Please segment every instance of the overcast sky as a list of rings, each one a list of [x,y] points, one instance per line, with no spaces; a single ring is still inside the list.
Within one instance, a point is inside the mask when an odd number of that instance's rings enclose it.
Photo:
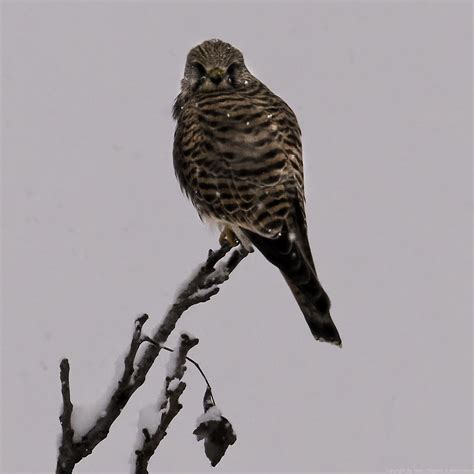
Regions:
[[[344,341],[343,350],[314,341],[280,273],[256,253],[245,259],[215,299],[186,313],[177,327],[201,338],[193,353],[211,379],[218,405],[236,428],[238,440],[213,472],[374,471],[408,468],[468,469],[472,467],[471,184],[471,6],[469,2],[307,2],[174,3],[102,2],[4,2],[2,7],[3,137],[2,472],[49,473],[54,471],[61,402],[57,367],[62,356],[70,358],[73,403],[87,407],[103,394],[128,343],[136,314],[150,313],[149,331],[160,321],[176,292],[217,241],[179,191],[172,166],[173,123],[170,112],[190,47],[216,36],[241,49],[252,72],[292,106],[302,126],[310,239],[321,279],[333,302],[332,314]],[[203,381],[192,367],[188,369],[182,409],[150,465],[154,472],[210,472],[209,464],[192,433],[201,410]],[[126,472],[137,433],[138,410],[159,398],[168,354],[162,354],[144,385],[131,400],[106,439],[75,473]],[[174,346],[178,331],[168,343]]]

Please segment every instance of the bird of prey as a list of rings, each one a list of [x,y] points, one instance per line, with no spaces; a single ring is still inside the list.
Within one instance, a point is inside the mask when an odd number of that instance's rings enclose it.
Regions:
[[[174,139],[173,155],[175,171],[181,188],[191,200],[202,219],[216,223],[221,230],[221,242],[240,243],[248,249],[254,246],[273,264],[280,270],[295,298],[315,339],[341,345],[341,339],[330,315],[330,301],[318,279],[308,239],[305,211],[301,133],[295,114],[286,103],[249,72],[240,51],[228,43],[215,39],[205,41],[192,49],[188,54],[180,91],[173,108],[173,116],[177,121]]]

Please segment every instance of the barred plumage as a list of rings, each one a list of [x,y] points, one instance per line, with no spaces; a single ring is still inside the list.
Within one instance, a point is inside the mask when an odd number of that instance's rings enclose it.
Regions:
[[[226,229],[231,229],[243,244],[248,246],[250,242],[258,248],[266,258],[280,269],[292,291],[316,339],[320,339],[340,345],[341,340],[329,314],[329,299],[318,281],[307,236],[304,202],[304,191],[301,134],[297,120],[291,108],[249,72],[239,50],[219,40],[209,40],[194,48],[188,54],[181,92],[175,101],[173,115],[177,122],[174,144],[174,166],[181,187],[190,198],[202,218],[214,220]]]

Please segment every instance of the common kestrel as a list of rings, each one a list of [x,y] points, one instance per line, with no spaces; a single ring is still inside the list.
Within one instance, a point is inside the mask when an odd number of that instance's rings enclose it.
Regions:
[[[301,132],[295,115],[289,106],[248,71],[241,51],[220,40],[208,40],[193,48],[188,54],[180,92],[174,104],[173,117],[177,120],[173,154],[175,171],[181,187],[193,203],[202,219],[216,223],[222,231],[221,237],[231,243],[238,241],[246,248],[254,246],[273,264],[279,268],[298,303],[314,337],[341,346],[341,339],[330,315],[330,301],[318,279],[307,235],[304,189]]]

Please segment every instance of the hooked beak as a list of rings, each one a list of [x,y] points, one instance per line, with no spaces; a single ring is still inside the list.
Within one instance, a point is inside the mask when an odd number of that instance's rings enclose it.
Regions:
[[[221,68],[215,67],[209,71],[207,75],[210,80],[216,85],[220,83],[224,77],[226,72],[225,70]]]

